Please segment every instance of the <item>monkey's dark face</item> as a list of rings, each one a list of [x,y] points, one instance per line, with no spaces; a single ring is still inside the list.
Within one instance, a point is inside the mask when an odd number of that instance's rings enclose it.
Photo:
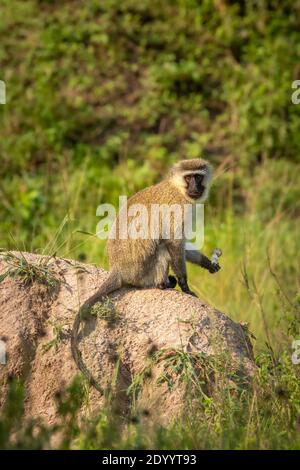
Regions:
[[[189,160],[185,160],[180,162],[173,167],[170,176],[170,181],[184,196],[189,203],[204,203],[208,197],[212,175],[212,169],[208,162],[202,159],[193,159]]]
[[[205,190],[205,185],[204,183],[205,179],[205,175],[197,173],[196,173],[185,174],[184,179],[186,183],[186,187],[187,193],[189,197],[196,200],[197,199],[201,198]]]

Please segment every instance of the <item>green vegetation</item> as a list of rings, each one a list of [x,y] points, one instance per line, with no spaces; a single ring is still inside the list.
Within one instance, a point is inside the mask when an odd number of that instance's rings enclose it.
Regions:
[[[4,273],[0,275],[0,282],[4,280],[7,277],[11,277],[21,282],[26,286],[33,284],[35,282],[44,285],[49,293],[53,291],[58,286],[60,282],[59,276],[53,271],[49,265],[50,259],[49,257],[41,258],[39,262],[35,263],[32,263],[27,260],[22,253],[17,255],[8,251],[0,255],[0,260],[2,259],[8,267]]]
[[[55,322],[51,321],[51,323],[53,331],[53,339],[52,339],[48,342],[44,344],[42,348],[44,353],[47,353],[50,349],[54,347],[56,351],[58,351],[59,347],[63,341],[64,340],[69,340],[69,336],[66,325],[60,322]]]
[[[160,426],[148,426],[147,421],[150,417],[147,409],[123,418],[119,413],[113,389],[108,394],[105,407],[96,417],[93,411],[84,419],[78,417],[80,406],[86,402],[85,384],[77,379],[67,389],[57,393],[55,397],[59,415],[59,419],[56,425],[47,427],[39,420],[26,421],[20,428],[20,421],[23,415],[23,403],[24,389],[21,383],[15,380],[9,381],[7,399],[0,419],[0,448],[5,449],[39,449],[51,447],[51,437],[56,436],[55,448],[66,449],[213,449],[300,449],[299,426],[300,396],[300,377],[293,368],[289,355],[283,354],[275,364],[271,354],[261,354],[258,358],[259,369],[252,388],[248,390],[228,386],[226,382],[226,368],[211,364],[205,373],[205,364],[202,357],[184,356],[180,350],[166,361],[165,371],[172,369],[172,375],[177,374],[187,385],[186,408],[184,412],[184,419],[165,428]],[[216,388],[212,396],[207,393],[207,379],[213,372]],[[145,372],[134,381],[135,386],[130,392],[134,395],[147,377]],[[158,384],[170,379],[163,375],[158,380]],[[200,366],[202,380],[197,380]]]
[[[108,325],[112,327],[118,323],[121,319],[121,315],[119,313],[116,309],[113,302],[112,301],[108,296],[104,301],[93,306],[90,313],[92,315],[94,315],[106,321]]]
[[[74,258],[107,267],[103,242],[92,236],[97,225],[96,208],[102,202],[117,203],[119,194],[130,194],[157,181],[171,164],[181,158],[204,156],[216,167],[216,176],[206,214],[204,251],[209,254],[216,245],[222,248],[221,271],[213,276],[196,268],[189,268],[192,289],[201,297],[238,321],[247,323],[257,339],[254,343],[257,361],[261,362],[259,385],[251,393],[236,397],[224,389],[204,406],[205,421],[199,416],[190,422],[167,430],[158,430],[150,442],[157,447],[299,448],[299,366],[291,365],[291,341],[299,336],[300,304],[299,280],[300,152],[300,107],[291,103],[292,82],[300,77],[300,0],[252,0],[248,1],[210,0],[141,0],[70,1],[40,0],[0,0],[0,80],[6,81],[7,105],[0,105],[1,138],[0,143],[0,247]],[[78,447],[144,447],[150,443],[140,424],[126,424],[128,432],[121,435],[104,411],[95,426],[74,430],[76,418],[73,406],[64,446],[68,447],[74,437]],[[21,411],[9,406],[0,429],[0,447],[9,447],[10,427]],[[37,280],[43,273],[25,265],[20,275]],[[32,445],[24,427],[20,446]],[[35,443],[46,442],[47,430]],[[17,386],[11,393],[21,394]]]

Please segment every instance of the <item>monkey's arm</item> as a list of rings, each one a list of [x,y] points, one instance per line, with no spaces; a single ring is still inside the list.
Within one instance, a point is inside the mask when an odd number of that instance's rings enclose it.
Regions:
[[[220,270],[220,266],[217,264],[211,262],[211,260],[198,250],[196,248],[192,243],[187,243],[185,246],[185,256],[187,261],[197,265],[206,269],[211,273],[214,273]]]
[[[196,296],[196,294],[190,290],[187,282],[187,278],[185,258],[185,248],[184,243],[180,240],[168,240],[167,244],[167,248],[171,258],[170,263],[172,269],[176,277],[177,277],[178,283],[182,291],[186,293],[191,295]]]

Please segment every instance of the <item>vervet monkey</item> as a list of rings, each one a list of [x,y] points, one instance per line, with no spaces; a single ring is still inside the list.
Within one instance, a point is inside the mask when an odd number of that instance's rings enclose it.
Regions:
[[[184,234],[185,217],[178,218],[172,213],[169,233],[167,238],[163,219],[160,215],[158,222],[158,229],[155,237],[140,238],[122,237],[119,230],[122,220],[122,208],[114,224],[115,236],[108,239],[109,276],[94,295],[84,302],[75,318],[71,338],[71,347],[74,360],[78,367],[84,374],[91,384],[101,392],[102,390],[84,364],[77,344],[81,318],[94,304],[100,301],[108,294],[124,286],[131,286],[143,288],[158,288],[162,289],[175,287],[177,282],[182,291],[191,295],[195,295],[190,289],[187,282],[186,261],[196,264],[206,269],[211,273],[217,272],[221,268],[218,264],[211,261],[195,247],[187,246],[184,237],[177,238],[178,233]],[[128,200],[127,211],[134,205],[142,205],[150,215],[153,204],[171,206],[175,205],[183,210],[187,204],[203,203],[207,198],[209,192],[212,175],[212,168],[203,158],[179,161],[170,171],[166,178],[162,182],[139,191]],[[175,276],[169,276],[170,267]],[[149,224],[154,223],[150,216]],[[130,224],[130,216],[127,220]]]

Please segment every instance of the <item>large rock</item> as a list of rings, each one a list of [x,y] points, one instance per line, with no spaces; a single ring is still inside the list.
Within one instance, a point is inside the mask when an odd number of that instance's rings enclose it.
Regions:
[[[166,424],[180,413],[184,407],[187,381],[182,379],[185,369],[184,363],[189,360],[200,370],[199,365],[211,364],[211,359],[225,362],[224,372],[229,387],[238,379],[246,383],[251,377],[255,369],[250,341],[246,329],[217,310],[205,304],[200,300],[175,290],[162,291],[157,289],[122,289],[109,296],[109,300],[94,310],[99,313],[90,317],[83,325],[79,345],[85,363],[104,388],[113,386],[120,412],[125,414],[132,405],[133,395],[136,408],[146,409],[160,422]],[[108,274],[104,270],[69,260],[49,258],[27,253],[14,253],[6,259],[8,253],[1,253],[0,275],[12,270],[0,283],[0,337],[5,343],[7,354],[7,363],[0,366],[0,379],[3,388],[8,374],[22,377],[26,384],[26,417],[43,417],[48,424],[56,422],[55,393],[67,385],[78,373],[71,354],[70,343],[70,332],[74,317],[81,303],[96,291]],[[88,409],[83,409],[83,413],[92,412],[103,403],[103,397],[95,390],[91,388]],[[204,376],[210,379],[213,385],[213,374],[209,373]],[[34,279],[32,283],[28,278],[30,272]],[[31,265],[40,266],[32,272]]]

